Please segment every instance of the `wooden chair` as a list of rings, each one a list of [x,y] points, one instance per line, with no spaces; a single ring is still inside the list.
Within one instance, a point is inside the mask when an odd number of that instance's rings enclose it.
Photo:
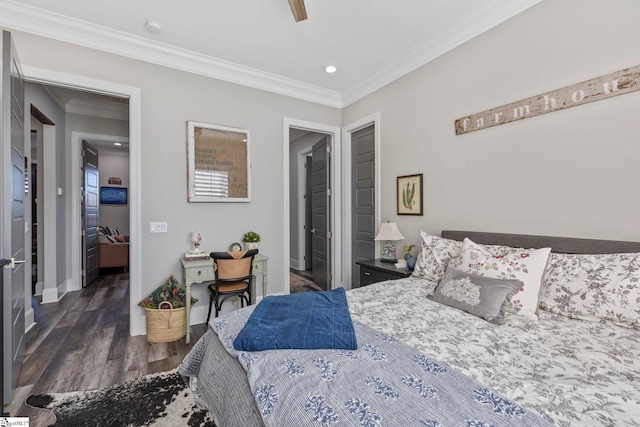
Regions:
[[[255,250],[231,252],[212,252],[210,255],[216,265],[214,283],[208,286],[210,299],[207,320],[208,324],[213,306],[215,306],[215,317],[217,317],[225,300],[236,296],[240,298],[242,308],[246,302],[247,306],[251,304],[252,269],[254,258],[259,250]]]

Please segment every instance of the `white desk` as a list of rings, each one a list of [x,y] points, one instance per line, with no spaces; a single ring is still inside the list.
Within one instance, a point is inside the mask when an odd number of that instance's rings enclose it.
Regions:
[[[190,261],[182,259],[183,273],[183,278],[186,290],[186,325],[187,329],[185,341],[188,345],[190,342],[190,319],[191,297],[191,285],[215,280],[214,266],[213,259],[208,260]],[[267,287],[267,262],[269,258],[262,254],[258,253],[254,259],[252,270],[253,276],[251,294],[251,303],[255,305],[256,299],[256,283],[257,275],[260,275],[262,279],[262,297],[266,297]]]

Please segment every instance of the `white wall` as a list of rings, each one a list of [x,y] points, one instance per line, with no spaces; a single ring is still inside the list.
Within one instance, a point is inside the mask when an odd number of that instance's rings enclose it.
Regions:
[[[381,112],[382,217],[397,222],[408,243],[418,243],[419,229],[438,234],[442,229],[462,229],[640,241],[640,198],[636,195],[640,184],[640,119],[640,91],[459,136],[454,134],[454,121],[459,118],[640,64],[640,26],[636,23],[640,12],[640,3],[625,0],[597,1],[552,0],[545,1],[344,109],[342,123],[350,123],[377,111]],[[424,173],[424,217],[396,216],[396,176]]]
[[[203,237],[202,248],[208,250],[226,249],[231,242],[239,241],[246,230],[253,229],[261,234],[260,251],[269,257],[269,293],[282,292],[285,272],[283,225],[285,192],[283,182],[285,169],[289,165],[283,165],[283,117],[333,126],[340,126],[340,110],[333,108],[109,54],[24,33],[14,31],[15,43],[24,65],[140,88],[142,104],[141,189],[141,276],[143,280],[141,294],[145,295],[159,285],[172,273],[181,278],[180,256],[190,247],[190,230],[198,229]],[[186,124],[188,120],[250,129],[252,202],[248,203],[187,203]],[[200,301],[194,309],[194,318],[198,307],[205,308],[208,297],[203,286],[195,285],[193,291]],[[149,224],[153,221],[168,222],[168,234],[149,234]]]

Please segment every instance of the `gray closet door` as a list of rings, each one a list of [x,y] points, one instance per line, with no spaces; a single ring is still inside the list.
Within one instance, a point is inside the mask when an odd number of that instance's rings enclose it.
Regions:
[[[313,280],[322,290],[327,290],[331,288],[330,241],[330,198],[329,194],[330,182],[329,176],[330,170],[330,154],[328,151],[328,137],[325,137],[323,140],[315,144],[312,149],[313,174],[312,193],[312,269]]]
[[[359,267],[355,263],[362,260],[374,258],[375,254],[375,207],[375,139],[374,124],[352,133],[352,152],[351,163],[352,175],[351,180],[352,190],[352,258],[353,262],[352,273],[352,288],[360,287],[359,281],[360,277]]]

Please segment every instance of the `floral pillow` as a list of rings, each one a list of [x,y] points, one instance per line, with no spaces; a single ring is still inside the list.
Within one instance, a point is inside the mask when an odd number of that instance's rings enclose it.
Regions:
[[[550,258],[544,277],[540,301],[540,308],[572,318],[587,320],[610,320],[627,327],[640,328],[640,253],[630,253],[590,255],[553,254]]]
[[[542,280],[551,249],[550,248],[532,249],[513,248],[505,246],[486,246],[477,244],[466,238],[459,256],[449,262],[450,267],[474,274],[501,279],[513,279],[520,280],[523,284],[518,293],[512,297],[508,311],[523,315],[528,315],[537,318],[536,314]]]
[[[503,306],[509,306],[512,297],[522,288],[522,281],[515,280],[498,279],[467,273],[448,267],[443,278],[437,286],[431,299],[437,302],[451,306],[495,324],[503,324],[505,312]]]
[[[421,249],[416,261],[412,277],[422,278],[434,282],[439,282],[442,278],[449,260],[454,257],[458,256],[462,247],[462,242],[431,235],[424,232],[420,232],[422,242]]]

